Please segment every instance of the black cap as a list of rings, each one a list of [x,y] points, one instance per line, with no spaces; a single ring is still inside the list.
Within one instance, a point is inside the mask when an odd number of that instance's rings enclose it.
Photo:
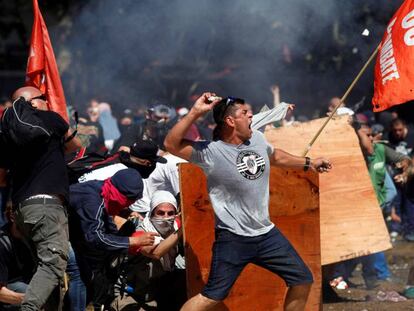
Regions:
[[[137,170],[129,168],[118,171],[111,178],[112,184],[124,195],[128,198],[136,200],[142,198],[142,193],[144,188],[142,179],[140,175]]]
[[[143,139],[136,141],[130,148],[130,155],[137,157],[141,159],[145,159],[156,162],[163,163],[167,163],[166,159],[162,157],[157,155],[158,149],[158,147],[156,143],[150,140],[141,140]]]

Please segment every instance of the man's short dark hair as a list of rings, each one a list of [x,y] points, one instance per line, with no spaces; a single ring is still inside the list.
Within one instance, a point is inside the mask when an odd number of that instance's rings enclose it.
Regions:
[[[399,118],[392,120],[391,125],[392,129],[395,125],[400,125],[400,124],[404,126],[404,127],[406,126],[406,122],[402,119]]]
[[[228,115],[232,115],[235,111],[237,108],[236,104],[241,104],[242,106],[245,102],[244,100],[240,98],[231,97],[227,97],[225,98],[224,98],[214,107],[213,112],[213,118],[217,125],[213,131],[213,140],[216,141],[220,139],[220,134],[222,130],[224,124],[224,120]]]
[[[242,104],[242,106],[245,102],[244,99],[229,96],[229,97],[224,98],[214,107],[213,111],[213,115],[214,121],[218,124],[223,123],[225,117],[232,114],[234,111],[233,107],[234,108],[236,104]]]

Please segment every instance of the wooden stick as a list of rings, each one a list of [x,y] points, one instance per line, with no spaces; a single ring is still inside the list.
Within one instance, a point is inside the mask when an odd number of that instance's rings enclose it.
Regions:
[[[65,271],[63,281],[64,292],[66,293],[68,290],[68,286],[69,278],[68,280],[68,275]]]
[[[380,45],[377,46],[377,47],[369,58],[355,78],[350,85],[340,100],[338,104],[331,113],[330,115],[312,139],[305,150],[304,151],[302,155],[305,156],[307,155],[314,143],[324,129],[328,123],[333,117],[338,109],[342,104],[345,100],[360,78],[374,58],[378,52],[380,47]]]

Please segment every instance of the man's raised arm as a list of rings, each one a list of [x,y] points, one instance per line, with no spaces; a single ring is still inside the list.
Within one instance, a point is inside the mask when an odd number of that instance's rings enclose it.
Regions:
[[[221,100],[218,100],[211,102],[208,99],[209,97],[216,96],[214,93],[207,92],[202,94],[201,98],[198,98],[188,114],[177,123],[169,132],[165,139],[164,144],[167,151],[175,155],[184,159],[189,160],[191,156],[192,152],[192,142],[184,139],[185,136],[191,125],[201,116],[213,109],[213,107]]]
[[[332,168],[330,161],[321,157],[313,159],[311,159],[308,157],[301,157],[290,154],[280,149],[275,149],[273,153],[270,157],[270,161],[271,165],[282,167],[299,168],[304,168],[306,172],[306,170],[310,169],[316,171],[320,173],[327,172]]]

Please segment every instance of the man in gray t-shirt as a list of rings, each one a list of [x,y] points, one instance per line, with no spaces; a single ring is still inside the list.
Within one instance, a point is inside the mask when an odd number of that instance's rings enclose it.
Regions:
[[[268,203],[269,199],[269,157],[273,152],[273,147],[268,144],[260,132],[254,131],[248,144],[233,145],[220,140],[212,142],[197,142],[193,144],[193,151],[189,161],[203,168],[208,180],[208,191],[216,216],[216,228],[224,229],[241,236],[257,236],[269,232],[274,226],[269,217]]]
[[[282,277],[289,288],[285,300],[285,310],[303,310],[313,281],[311,273],[289,242],[274,225],[270,220],[268,211],[269,195],[269,181],[270,165],[310,169],[320,172],[328,171],[331,167],[330,161],[322,158],[313,159],[291,155],[279,149],[275,149],[268,143],[260,132],[251,130],[252,113],[242,99],[230,97],[209,101],[215,93],[204,93],[195,103],[190,112],[171,129],[164,143],[167,150],[173,154],[196,164],[203,169],[207,177],[209,194],[216,217],[216,240],[213,247],[212,262],[208,282],[202,292],[188,301],[181,310],[208,310],[213,307],[227,296],[232,286],[243,269],[249,263],[254,263]],[[212,110],[217,125],[213,134],[214,142],[189,142],[184,139],[187,130],[199,117]]]

